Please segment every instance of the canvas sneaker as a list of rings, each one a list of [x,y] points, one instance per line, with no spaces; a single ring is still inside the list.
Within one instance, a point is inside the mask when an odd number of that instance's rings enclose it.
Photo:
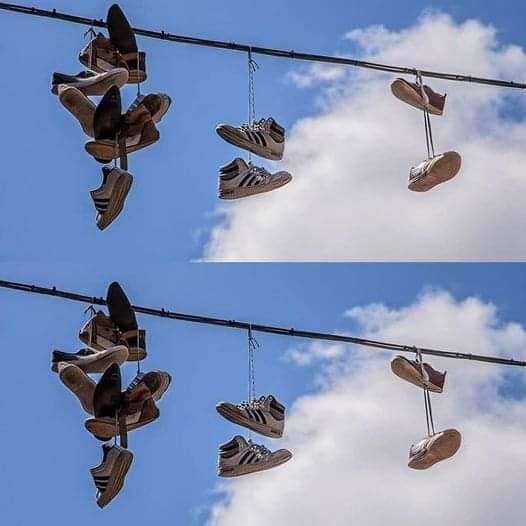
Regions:
[[[107,368],[113,364],[121,364],[127,360],[128,356],[128,348],[123,345],[118,345],[103,351],[97,351],[89,348],[80,350],[76,353],[69,353],[58,351],[53,351],[52,356],[52,371],[57,372],[59,362],[70,363],[76,365],[83,371],[87,373],[103,373]]]
[[[281,160],[284,152],[285,138],[285,130],[272,118],[263,119],[253,124],[245,124],[239,127],[235,127],[227,124],[221,124],[217,126],[216,130],[220,137],[231,144],[249,151],[257,155],[270,160]]]
[[[83,370],[71,363],[63,362],[59,362],[57,368],[59,377],[62,382],[77,398],[81,404],[83,409],[90,415],[94,415],[93,401],[96,384]]]
[[[120,88],[128,81],[128,70],[124,68],[117,68],[110,71],[98,74],[91,71],[83,71],[75,75],[70,75],[54,72],[52,78],[52,85],[51,90],[53,94],[58,95],[59,86],[64,85],[76,88],[87,96],[102,96],[113,86]]]
[[[92,198],[97,211],[96,224],[100,230],[104,230],[116,219],[123,209],[125,200],[133,183],[133,178],[131,174],[117,167],[112,168],[106,167],[102,167],[103,177],[102,185],[97,189],[90,192]]]
[[[286,449],[282,449],[272,452],[264,446],[256,444],[239,436],[235,436],[233,439],[223,444],[219,447],[218,468],[218,475],[222,477],[235,477],[252,473],[268,470],[283,464],[292,458],[292,453]]]
[[[394,374],[400,378],[421,388],[426,388],[430,391],[436,393],[442,393],[444,387],[446,376],[446,372],[442,373],[436,370],[430,365],[426,363],[421,366],[417,361],[409,360],[402,356],[396,356],[391,363],[391,368]]]
[[[159,123],[167,112],[171,105],[171,98],[167,95],[163,93],[153,93],[146,95],[138,95],[132,103],[127,111],[128,115],[132,115],[143,108],[146,108],[150,114],[154,123]]]
[[[441,95],[435,92],[428,86],[424,85],[422,90],[416,83],[409,82],[404,79],[399,78],[394,81],[391,86],[392,93],[400,100],[418,109],[427,111],[431,114],[440,116],[443,115],[446,99],[446,95]]]
[[[460,170],[462,162],[461,156],[457,152],[451,151],[436,156],[431,159],[424,161],[417,166],[412,168],[410,171],[408,188],[412,191],[419,192],[425,192],[440,184],[448,181],[455,177]]]
[[[413,469],[422,470],[427,469],[437,463],[454,456],[461,446],[461,435],[456,429],[449,429],[425,438],[410,448],[409,459],[408,466]]]
[[[124,484],[125,477],[132,463],[133,458],[133,454],[129,451],[116,445],[111,446],[107,444],[102,445],[103,455],[103,459],[99,465],[90,469],[97,491],[96,499],[100,508],[103,508],[113,500],[121,490]]]
[[[273,395],[261,396],[258,400],[247,402],[243,402],[240,404],[234,404],[227,402],[221,402],[217,404],[216,408],[219,414],[231,422],[249,429],[268,437],[274,438],[278,438],[282,437],[285,423],[285,408]]]
[[[221,199],[237,199],[271,191],[279,188],[289,183],[292,179],[291,174],[285,171],[280,171],[275,173],[271,173],[265,169],[246,163],[243,159],[237,158],[234,161],[220,168],[218,191],[218,197]]]
[[[85,134],[90,137],[94,137],[93,125],[96,106],[89,98],[76,88],[68,85],[61,84],[58,88],[58,98],[62,105],[77,119]]]
[[[156,402],[160,400],[170,385],[172,380],[171,376],[169,373],[162,371],[152,371],[147,373],[138,373],[128,387],[127,391],[133,391],[138,386],[142,384],[146,385],[151,393],[152,399]]]

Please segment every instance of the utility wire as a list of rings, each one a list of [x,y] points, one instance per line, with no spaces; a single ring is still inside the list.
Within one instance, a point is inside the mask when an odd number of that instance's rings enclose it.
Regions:
[[[313,54],[289,50],[277,49],[217,40],[172,34],[164,31],[155,31],[133,27],[135,34],[147,37],[179,43],[243,52],[306,61],[352,66],[398,74],[416,75],[420,73],[424,77],[502,87],[521,89],[526,89],[526,84],[522,83],[477,77],[461,74],[454,74],[404,67],[388,65],[364,61],[343,57]],[[48,10],[20,5],[0,2],[0,9],[23,14],[56,19],[89,26],[103,28],[107,27],[106,21],[72,15],[52,10]]]
[[[338,342],[397,352],[409,352],[446,358],[468,360],[511,366],[526,367],[526,362],[518,360],[441,350],[404,345],[336,334],[302,330],[244,322],[219,318],[181,313],[155,308],[132,306],[135,312],[147,315],[194,323],[240,329],[247,331],[264,333],[315,340]],[[90,296],[59,290],[55,287],[49,288],[39,286],[0,280],[0,288],[4,288],[43,295],[53,296],[94,305],[107,305],[106,300],[101,297]]]

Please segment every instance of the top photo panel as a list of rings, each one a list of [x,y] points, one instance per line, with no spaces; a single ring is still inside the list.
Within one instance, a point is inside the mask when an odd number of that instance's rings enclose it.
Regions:
[[[96,0],[38,0],[38,5],[0,4],[1,52],[3,67],[3,174],[0,185],[0,261],[54,262],[131,257],[140,261],[525,261],[526,246],[521,237],[526,228],[526,38],[523,30],[526,8],[524,2],[484,3],[473,0],[427,2],[372,0],[365,3],[336,0],[325,2],[268,0],[263,4],[234,0],[197,0],[191,3],[123,1],[118,4]]]

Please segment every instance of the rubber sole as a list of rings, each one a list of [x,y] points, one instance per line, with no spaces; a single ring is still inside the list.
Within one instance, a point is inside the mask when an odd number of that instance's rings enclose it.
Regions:
[[[115,348],[110,350],[97,352],[95,355],[88,357],[80,358],[73,361],[69,361],[64,363],[70,363],[77,366],[83,371],[87,373],[104,373],[108,367],[114,364],[122,365],[128,356],[128,349],[124,346],[116,346]],[[58,363],[52,363],[52,371],[57,372],[58,368]]]
[[[64,85],[64,88],[60,87],[58,93],[59,100],[66,110],[68,111],[76,118],[85,134],[90,137],[94,137],[93,124],[96,107],[94,103],[89,100],[81,91],[73,87]]]
[[[72,364],[62,362],[64,363],[59,363],[58,370],[59,377],[62,382],[77,398],[85,412],[93,416],[94,412],[93,405],[93,400],[96,384],[91,378],[78,367]]]
[[[423,455],[415,459],[410,459],[408,465],[411,469],[422,470],[428,469],[437,463],[452,457],[457,453],[461,445],[461,435],[457,430],[451,429],[437,434],[437,438],[428,446],[427,452]]]
[[[119,157],[118,148],[115,142],[107,140],[93,140],[86,142],[85,147],[86,151],[98,161],[105,164]],[[126,147],[127,154],[130,154],[153,144],[159,140],[159,134],[155,139],[144,142],[139,142],[138,144]]]
[[[100,508],[104,508],[108,504],[109,504],[122,489],[124,484],[124,480],[133,460],[133,454],[128,451],[124,450],[120,452],[115,464],[116,466],[109,480],[105,491],[101,494],[97,500],[97,503]]]
[[[118,429],[116,429],[114,419],[109,418],[93,418],[85,421],[85,428],[97,438],[100,440],[105,441],[109,440],[118,434]],[[132,431],[145,426],[157,420],[159,416],[159,412],[157,411],[156,415],[153,417],[133,423],[127,424],[127,428],[128,432]]]
[[[391,361],[391,366],[392,372],[398,377],[418,387],[423,388],[427,387],[428,390],[434,393],[442,393],[443,389],[428,381],[423,378],[409,361],[403,357],[397,357]]]
[[[274,183],[266,185],[260,185],[252,187],[247,187],[235,188],[231,190],[223,191],[219,191],[218,195],[219,199],[226,200],[234,200],[261,194],[273,191],[278,189],[289,184],[292,180],[291,176],[290,179],[281,181]]]
[[[282,465],[287,462],[292,458],[292,454],[289,451],[287,456],[280,457],[267,463],[238,465],[234,467],[220,467],[218,471],[218,476],[226,478],[231,478],[245,475],[269,470]]]
[[[129,77],[127,69],[122,68],[117,68],[110,71],[100,73],[97,77],[79,80],[78,82],[64,84],[70,87],[74,87],[83,93],[88,96],[102,96],[113,86],[121,87],[127,83]],[[57,94],[59,85],[54,85],[52,88],[52,93]]]
[[[258,423],[239,414],[237,411],[233,410],[227,405],[217,405],[216,409],[219,414],[229,421],[233,423],[249,429],[267,437],[274,438],[281,438],[283,434],[283,431]]]
[[[444,112],[437,108],[424,102],[419,95],[410,84],[405,81],[398,79],[391,84],[391,90],[394,96],[403,102],[415,108],[422,110],[427,110],[431,115],[442,116]]]
[[[244,149],[261,157],[271,160],[277,161],[283,159],[283,151],[280,153],[273,153],[269,150],[252,142],[247,140],[234,131],[232,131],[229,127],[223,126],[219,126],[215,129],[219,136],[227,142],[237,147]]]
[[[133,182],[133,178],[130,174],[126,173],[121,175],[120,175],[116,183],[108,208],[105,213],[101,216],[101,220],[97,222],[97,226],[101,231],[108,227],[119,215],[123,211],[125,201]]]
[[[457,152],[449,151],[437,157],[439,157],[427,173],[410,181],[408,185],[408,189],[415,192],[426,192],[438,185],[446,182],[454,178],[459,173],[462,163],[462,158]]]

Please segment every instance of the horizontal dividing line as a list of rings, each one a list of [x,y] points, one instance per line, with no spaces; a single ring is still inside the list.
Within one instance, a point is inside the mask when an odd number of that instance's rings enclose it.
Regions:
[[[249,52],[256,54],[296,60],[350,66],[404,75],[416,75],[420,73],[425,77],[452,81],[519,89],[526,89],[526,84],[517,82],[486,78],[462,74],[446,73],[399,66],[394,66],[358,60],[350,58],[309,53],[264,47],[225,41],[173,34],[165,31],[156,31],[139,28],[132,28],[137,35],[166,41],[233,51]],[[93,19],[72,15],[54,10],[48,10],[20,5],[0,2],[0,9],[23,14],[56,19],[68,22],[94,27],[103,28],[107,27],[106,21],[99,19]]]
[[[337,334],[295,329],[226,319],[170,311],[163,308],[152,308],[133,305],[134,312],[147,315],[193,323],[231,328],[263,333],[314,340],[337,342],[396,352],[408,352],[415,353],[420,350],[421,354],[445,358],[467,360],[510,366],[526,367],[526,362],[512,359],[426,348],[404,345]],[[55,287],[50,288],[27,284],[0,280],[0,288],[4,288],[19,291],[62,298],[92,305],[107,305],[106,300],[101,297],[91,296],[60,290]]]

